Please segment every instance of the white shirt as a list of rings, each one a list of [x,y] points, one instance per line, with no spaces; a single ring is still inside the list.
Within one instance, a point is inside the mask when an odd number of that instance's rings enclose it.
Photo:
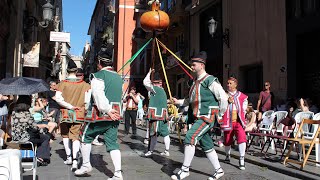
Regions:
[[[135,103],[133,99],[129,100],[131,101],[128,101],[127,107],[130,108],[134,107],[133,106],[133,103]],[[140,101],[140,96],[136,95],[135,94],[135,98],[139,101],[138,102]],[[138,104],[138,103],[137,102],[137,104]]]
[[[209,86],[210,91],[214,94],[219,103],[219,113],[221,118],[227,109],[228,103],[228,97],[226,93],[222,87],[221,84],[216,81],[213,81]],[[195,98],[195,92],[196,91],[192,92],[191,97],[188,99],[183,99],[178,101],[179,105],[183,105],[185,106],[189,105],[189,103],[193,102],[193,101]],[[197,79],[198,80],[202,79],[207,73],[205,72],[201,74]]]
[[[96,105],[99,111],[103,113],[108,113],[112,108],[112,107],[108,99],[105,95],[105,85],[104,80],[94,77],[93,77],[91,81],[91,83],[92,95]],[[106,70],[112,68],[108,66],[101,69],[102,70]]]
[[[56,96],[55,94],[56,100],[56,102],[61,106],[67,109],[73,109],[74,106],[69,103],[65,101],[62,95],[62,92],[60,91],[56,91]],[[89,90],[85,92],[85,96],[84,100],[85,105],[85,109],[87,109],[89,105],[92,91],[91,90],[90,88]],[[70,75],[69,74],[68,79],[76,79],[78,78],[74,75]]]
[[[149,71],[148,73],[144,79],[143,81],[143,85],[145,86],[149,93],[150,92],[151,94],[155,94],[156,93],[153,86],[151,81],[150,76],[151,73]]]

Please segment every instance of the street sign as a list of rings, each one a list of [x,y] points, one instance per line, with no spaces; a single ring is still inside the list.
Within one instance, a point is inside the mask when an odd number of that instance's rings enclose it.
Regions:
[[[60,32],[50,31],[50,41],[59,42],[69,42],[70,44],[70,33]]]

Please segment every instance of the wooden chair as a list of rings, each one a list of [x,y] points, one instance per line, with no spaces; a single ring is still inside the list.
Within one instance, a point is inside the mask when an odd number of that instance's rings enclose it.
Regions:
[[[309,156],[315,144],[319,144],[320,121],[318,121],[310,119],[304,119],[300,125],[298,130],[294,138],[288,138],[287,141],[292,143],[291,144],[291,145],[288,152],[285,157],[283,164],[286,165],[287,162],[291,162],[300,165],[300,169],[303,169],[306,164],[307,161],[311,161],[313,162],[320,163],[320,162],[318,162],[313,160],[309,160]],[[290,154],[295,144],[297,145],[301,145],[302,146],[303,156],[303,161],[296,160],[290,159]],[[313,132],[309,132],[309,128],[305,128],[303,127],[313,126]],[[305,144],[306,145],[310,145],[308,151],[306,152]]]

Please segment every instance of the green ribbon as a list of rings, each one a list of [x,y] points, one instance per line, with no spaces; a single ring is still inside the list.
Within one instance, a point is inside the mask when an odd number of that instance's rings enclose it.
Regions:
[[[144,44],[130,59],[119,69],[117,73],[118,73],[122,70],[123,70],[126,65],[133,62],[136,58],[142,51],[144,49],[145,49],[146,46],[150,43],[153,38],[152,38]]]

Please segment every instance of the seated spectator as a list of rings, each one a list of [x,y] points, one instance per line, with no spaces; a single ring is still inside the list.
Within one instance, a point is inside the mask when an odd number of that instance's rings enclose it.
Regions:
[[[295,121],[293,113],[297,108],[297,104],[294,102],[289,102],[287,106],[287,110],[288,114],[286,118],[285,118],[278,123],[280,123],[284,125],[285,125],[285,126],[283,130],[283,134],[284,136],[288,136],[288,130],[293,130],[295,125]],[[277,125],[278,127],[278,124]]]
[[[292,117],[294,117],[297,113],[302,112],[308,112],[309,110],[309,106],[306,100],[302,98],[298,99],[300,100],[296,100],[296,103],[297,107],[292,113]]]
[[[8,111],[6,104],[7,99],[8,101],[8,96],[3,96],[5,95],[0,94],[0,127],[6,128],[6,123],[7,119]]]
[[[4,144],[4,138],[5,134],[3,130],[1,128],[0,131],[0,149],[2,149],[2,147]]]
[[[306,100],[309,105],[309,110],[314,113],[315,113],[315,114],[319,112],[319,108],[315,105],[317,104],[313,104],[315,103],[310,99],[306,99]]]
[[[249,132],[256,129],[257,127],[256,118],[256,114],[252,106],[252,103],[249,103],[246,110],[246,115],[245,115],[247,123],[247,125],[245,129],[246,132]]]
[[[38,98],[35,103],[35,106],[29,109],[38,127],[44,129],[42,128],[47,128],[49,133],[53,133],[51,132],[57,127],[57,123],[53,122],[52,116],[54,113],[54,111],[53,111],[49,113],[46,111],[46,107],[48,103],[48,101],[44,98]]]
[[[188,110],[189,106],[181,106],[180,105],[179,110],[181,114],[181,121],[183,124],[182,134],[186,134],[186,133],[188,130],[187,120]]]
[[[39,128],[35,122],[29,110],[31,102],[31,97],[29,96],[21,95],[18,100],[13,110],[11,118],[11,122],[12,132],[11,136],[13,141],[25,142],[29,141],[37,145],[37,152],[36,154],[39,167],[40,166],[46,166],[49,162],[50,164],[50,147],[49,143],[50,137],[47,135],[42,133],[41,129],[39,129]]]

